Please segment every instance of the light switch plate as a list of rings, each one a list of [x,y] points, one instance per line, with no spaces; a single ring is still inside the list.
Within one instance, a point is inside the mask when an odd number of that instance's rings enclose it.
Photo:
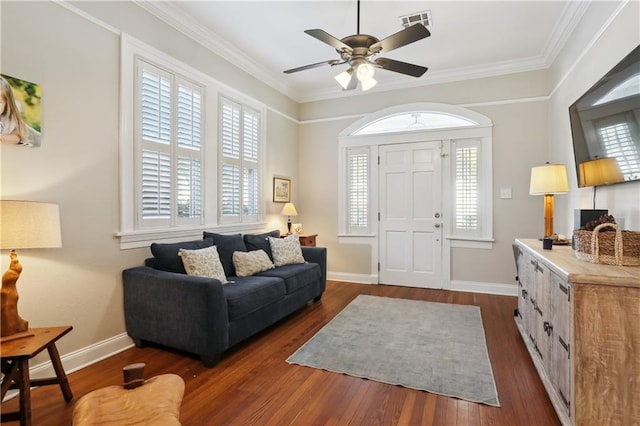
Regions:
[[[508,188],[501,188],[500,191],[500,199],[511,199],[512,197],[512,191],[510,187],[506,187]]]

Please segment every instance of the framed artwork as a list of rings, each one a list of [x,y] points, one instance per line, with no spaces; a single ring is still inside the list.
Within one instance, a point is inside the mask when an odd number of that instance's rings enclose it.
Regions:
[[[273,177],[273,202],[282,203],[286,203],[290,202],[291,198],[291,180],[285,178]]]
[[[0,112],[0,131],[2,144],[9,144],[33,147],[39,147],[41,143],[41,90],[40,85],[3,74],[0,74],[0,100],[4,107]]]

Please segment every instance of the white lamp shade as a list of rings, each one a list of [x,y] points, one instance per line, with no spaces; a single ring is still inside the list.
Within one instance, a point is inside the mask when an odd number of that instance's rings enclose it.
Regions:
[[[361,83],[361,87],[363,91],[366,91],[372,88],[377,84],[377,80],[376,80],[373,78],[368,78],[370,79],[362,80]]]
[[[293,203],[286,203],[283,208],[281,212],[282,215],[293,216],[297,216],[298,214],[295,207]]]
[[[59,206],[55,204],[37,202],[0,200],[0,249],[56,248],[61,247],[61,236]]]
[[[353,72],[353,71],[352,67],[347,70],[342,72],[333,78],[340,84],[342,88],[346,90],[351,80]]]
[[[606,158],[599,158],[581,163],[579,165],[579,183],[581,187],[590,186],[605,185],[617,182],[622,182],[624,178],[619,166],[618,161],[612,157]]]
[[[532,195],[541,195],[552,194],[567,193],[569,189],[566,168],[565,164],[547,164],[540,166],[531,168],[530,193]]]

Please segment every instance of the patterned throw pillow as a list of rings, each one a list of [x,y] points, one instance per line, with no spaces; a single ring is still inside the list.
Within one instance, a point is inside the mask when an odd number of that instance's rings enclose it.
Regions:
[[[256,273],[275,268],[273,264],[264,250],[255,250],[248,252],[237,251],[233,253],[233,261],[236,271],[236,275],[239,277],[250,276]]]
[[[282,266],[290,264],[294,264],[305,263],[304,257],[303,257],[298,234],[293,234],[283,239],[269,237],[269,241],[274,261],[275,266]]]
[[[206,248],[195,250],[180,249],[178,254],[181,258],[185,269],[188,275],[192,275],[217,279],[226,285],[227,281],[219,256],[218,251],[216,246],[212,246]]]

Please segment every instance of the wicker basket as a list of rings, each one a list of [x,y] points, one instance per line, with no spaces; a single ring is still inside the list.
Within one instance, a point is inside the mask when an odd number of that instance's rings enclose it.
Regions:
[[[640,232],[630,231],[622,231],[616,224],[610,223],[604,223],[597,226],[593,231],[579,230],[574,230],[574,235],[576,246],[575,255],[579,260],[594,263],[623,266],[640,266]],[[600,232],[604,228],[613,228],[615,232],[610,231]]]

